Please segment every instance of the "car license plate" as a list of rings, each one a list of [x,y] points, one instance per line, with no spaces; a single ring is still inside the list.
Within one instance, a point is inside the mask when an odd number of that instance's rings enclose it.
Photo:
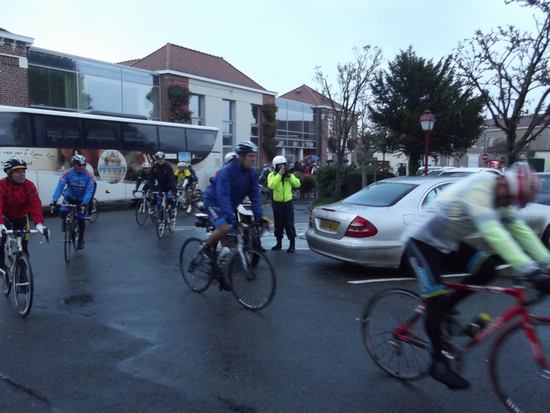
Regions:
[[[339,226],[339,224],[338,222],[326,220],[322,219],[321,221],[320,219],[320,228],[323,229],[333,231],[337,231]]]

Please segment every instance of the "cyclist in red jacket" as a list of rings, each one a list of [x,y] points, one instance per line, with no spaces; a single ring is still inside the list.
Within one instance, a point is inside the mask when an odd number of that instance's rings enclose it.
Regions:
[[[26,162],[20,159],[13,158],[6,161],[3,169],[7,176],[6,178],[0,179],[0,234],[7,230],[7,225],[15,230],[30,229],[29,215],[35,223],[38,231],[43,234],[45,230],[41,202],[35,185],[25,177],[27,166]],[[5,270],[4,237],[1,238],[0,245],[0,267]],[[24,251],[28,256],[28,237],[24,237],[22,245]]]

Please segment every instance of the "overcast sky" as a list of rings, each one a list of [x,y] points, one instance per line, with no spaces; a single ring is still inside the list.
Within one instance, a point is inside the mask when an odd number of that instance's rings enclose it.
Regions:
[[[117,62],[146,56],[169,42],[222,57],[268,90],[282,94],[304,83],[317,88],[313,79],[314,67],[319,64],[326,73],[333,74],[337,64],[352,60],[352,48],[368,44],[381,47],[385,60],[392,60],[398,52],[412,45],[418,56],[437,60],[452,51],[459,41],[472,36],[476,29],[488,30],[499,25],[513,24],[523,29],[532,31],[534,24],[531,11],[515,5],[506,6],[503,0],[282,0],[271,1],[251,0],[130,0],[0,0],[0,27],[16,34],[34,38],[34,46],[109,62]]]

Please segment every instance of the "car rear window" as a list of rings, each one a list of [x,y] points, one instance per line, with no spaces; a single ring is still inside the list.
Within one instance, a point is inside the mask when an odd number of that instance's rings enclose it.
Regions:
[[[447,171],[449,172],[444,172],[440,174],[440,176],[453,177],[460,177],[469,175],[473,173],[474,172],[468,171],[469,172],[457,171]]]
[[[416,184],[405,183],[379,182],[368,186],[356,193],[344,199],[342,202],[350,204],[354,204],[366,206],[385,207],[393,205],[396,203],[417,186]]]

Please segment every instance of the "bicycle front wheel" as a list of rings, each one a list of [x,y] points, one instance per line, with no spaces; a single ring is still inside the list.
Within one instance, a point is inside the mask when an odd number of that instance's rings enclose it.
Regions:
[[[533,324],[536,332],[536,336],[546,361],[546,367],[542,366],[535,360],[531,345],[519,321],[506,329],[494,342],[490,350],[488,367],[493,390],[509,412],[538,412],[547,410],[548,396],[550,392],[550,318],[540,318],[534,317]]]
[[[205,257],[199,252],[204,242],[197,238],[189,238],[184,243],[180,251],[179,260],[180,271],[185,282],[192,291],[199,293],[205,291],[210,285],[212,281],[210,264],[205,262]]]
[[[165,232],[166,226],[166,211],[163,207],[159,207],[157,212],[156,227],[156,234],[158,239],[162,239],[163,236]]]
[[[87,215],[87,219],[92,223],[96,222],[98,217],[98,202],[96,198],[92,198],[92,199],[89,204],[88,209]]]
[[[173,208],[167,213],[168,221],[168,229],[172,234],[175,230],[176,226],[177,208]]]
[[[17,258],[17,259],[14,277],[14,298],[16,309],[19,315],[26,317],[29,313],[31,309],[33,300],[33,275],[31,266],[28,257],[24,253]]]
[[[428,350],[428,340],[423,327],[421,312],[416,311],[422,301],[419,295],[411,291],[403,289],[390,289],[378,292],[368,302],[363,312],[361,320],[361,329],[362,339],[369,355],[375,364],[385,372],[394,377],[405,380],[411,380],[420,378],[426,375],[431,361],[431,356]]]
[[[64,257],[67,264],[71,260],[74,254],[75,248],[74,240],[75,236],[72,222],[65,226],[64,241]]]
[[[256,311],[264,308],[271,303],[276,291],[276,277],[274,269],[268,258],[260,252],[255,250],[245,250],[243,257],[237,252],[229,259],[226,268],[226,276],[231,286],[232,293],[239,303],[246,309]]]
[[[138,226],[142,226],[146,223],[148,213],[145,202],[142,198],[136,205],[135,214],[136,221],[138,225]]]

